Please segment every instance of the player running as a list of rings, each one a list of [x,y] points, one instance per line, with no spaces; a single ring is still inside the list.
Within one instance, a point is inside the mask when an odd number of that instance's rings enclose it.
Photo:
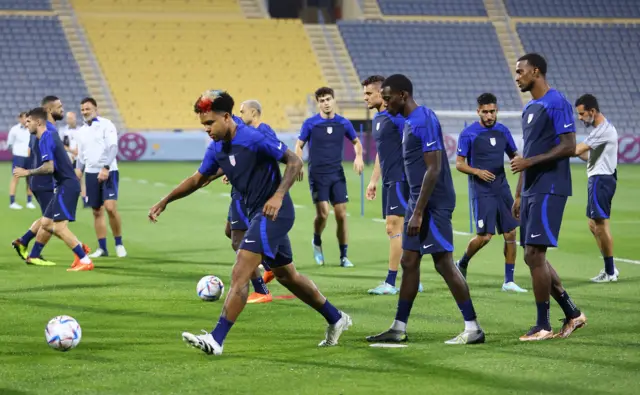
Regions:
[[[12,150],[12,172],[15,167],[28,168],[29,156],[29,150],[30,134],[26,126],[26,112],[21,112],[18,117],[18,123],[11,128],[8,134],[7,141],[7,148]],[[14,200],[19,179],[12,176],[9,187],[10,201],[9,209],[19,210],[24,208]],[[32,201],[32,193],[27,182],[27,202],[26,207],[30,209],[36,209]]]
[[[575,105],[579,118],[587,128],[593,127],[587,138],[581,143],[576,146],[575,155],[587,162],[588,186],[588,198],[586,214],[589,219],[589,227],[595,238],[604,260],[604,269],[595,277],[590,280],[595,283],[614,282],[618,280],[619,273],[613,262],[613,240],[610,230],[609,220],[611,213],[611,204],[616,190],[617,176],[618,136],[616,129],[600,111],[596,97],[590,94],[585,94],[576,100]]]
[[[14,177],[24,177],[38,175],[53,174],[56,184],[54,195],[46,209],[36,236],[36,241],[26,261],[32,264],[42,264],[41,252],[48,241],[52,233],[65,242],[70,249],[75,253],[76,257],[71,267],[66,271],[93,271],[94,265],[84,251],[83,246],[68,228],[68,223],[74,221],[76,209],[80,192],[80,186],[69,158],[62,142],[57,134],[47,129],[47,113],[44,108],[40,107],[30,111],[28,115],[28,127],[31,134],[35,134],[39,141],[39,149],[43,165],[36,169],[26,169],[17,167],[14,171]]]
[[[383,185],[382,196],[382,212],[386,225],[386,232],[390,241],[388,273],[385,281],[375,288],[368,290],[368,294],[381,295],[395,295],[400,290],[395,287],[397,274],[402,252],[402,234],[403,220],[409,198],[409,187],[405,176],[402,152],[402,136],[404,125],[404,119],[401,114],[393,116],[386,110],[380,92],[380,87],[385,78],[379,75],[369,77],[362,82],[364,93],[364,100],[370,110],[375,108],[378,112],[372,121],[372,133],[376,143],[377,153],[374,167],[366,193],[367,199],[372,200],[376,198],[377,192],[377,184],[381,176]],[[422,285],[420,284],[418,292],[422,292]]]
[[[411,81],[404,75],[396,74],[387,78],[382,84],[382,97],[391,116],[401,115],[405,118],[403,138],[403,155],[406,175],[410,189],[410,199],[405,217],[401,264],[403,269],[402,283],[400,289],[396,317],[390,329],[377,335],[367,337],[368,342],[407,342],[407,323],[413,303],[417,294],[420,277],[420,265],[423,254],[431,254],[437,271],[446,282],[464,318],[465,330],[445,344],[467,344],[484,343],[485,336],[476,319],[476,315],[466,282],[459,270],[455,267],[452,256],[453,248],[453,230],[451,220],[456,198],[448,160],[439,121],[434,112],[426,107],[418,105],[412,97],[413,89]]]
[[[154,223],[169,203],[189,195],[211,180],[226,175],[231,183],[243,197],[250,220],[249,227],[240,246],[232,272],[231,288],[227,294],[221,315],[213,331],[202,335],[196,335],[186,332],[182,334],[184,340],[208,354],[220,355],[223,351],[223,342],[247,302],[249,280],[262,261],[266,260],[273,271],[277,280],[300,299],[323,315],[329,325],[324,339],[318,346],[334,346],[338,344],[339,337],[351,324],[351,318],[336,308],[322,295],[311,281],[297,272],[295,268],[288,234],[294,223],[294,207],[288,192],[303,166],[302,161],[279,140],[267,136],[245,125],[235,123],[232,116],[234,102],[231,96],[223,91],[216,98],[199,97],[194,108],[209,135],[214,141],[210,143],[200,168],[190,177],[186,179],[168,195],[150,209],[149,217]],[[284,175],[280,174],[279,163],[287,164]]]
[[[296,145],[295,152],[302,159],[304,146],[309,142],[308,176],[312,199],[316,208],[316,216],[314,222],[314,234],[312,243],[315,261],[319,265],[324,265],[324,258],[321,235],[326,226],[329,213],[329,202],[333,206],[337,225],[337,236],[339,244],[341,267],[350,267],[354,266],[347,256],[348,242],[347,215],[346,208],[348,200],[347,185],[342,164],[342,156],[345,136],[353,143],[355,152],[354,167],[356,173],[361,174],[364,166],[363,157],[363,148],[350,121],[335,113],[335,98],[333,88],[323,87],[316,90],[315,95],[320,112],[303,123]],[[299,176],[299,181],[303,178],[302,171]]]
[[[119,193],[119,174],[116,157],[118,152],[118,136],[114,124],[109,120],[98,115],[97,101],[90,97],[81,100],[81,112],[85,122],[76,134],[78,153],[76,164],[76,169],[80,170],[84,168],[87,198],[87,204],[92,208],[94,220],[94,226],[99,246],[90,258],[108,257],[106,238],[107,234],[106,221],[104,213],[106,211],[115,241],[116,256],[120,258],[126,257],[127,253],[122,240],[122,222],[117,207],[117,201]]]
[[[514,282],[514,272],[516,256],[516,230],[518,223],[511,213],[513,199],[504,169],[504,153],[511,159],[517,155],[517,148],[509,129],[497,121],[498,110],[496,97],[490,93],[484,93],[477,98],[479,120],[465,128],[459,136],[456,163],[457,170],[468,175],[476,225],[477,234],[469,243],[463,257],[455,264],[466,279],[467,267],[472,257],[489,242],[496,231],[504,236],[505,275],[502,291],[527,292]]]
[[[547,259],[547,247],[557,247],[560,228],[567,199],[572,192],[569,158],[575,154],[575,122],[571,105],[561,93],[550,87],[546,79],[547,62],[540,54],[530,53],[519,58],[516,64],[516,82],[522,92],[531,92],[532,100],[524,107],[522,121],[524,143],[523,156],[516,156],[511,161],[511,170],[515,173],[520,173],[513,209],[513,216],[520,219],[520,243],[524,250],[524,259],[530,269],[537,309],[537,322],[527,333],[520,337],[520,341],[534,341],[550,339],[554,336],[549,317],[550,295],[557,301],[565,314],[562,329],[556,336],[566,338],[575,330],[586,325],[586,317],[576,306],[563,287],[560,278]]]

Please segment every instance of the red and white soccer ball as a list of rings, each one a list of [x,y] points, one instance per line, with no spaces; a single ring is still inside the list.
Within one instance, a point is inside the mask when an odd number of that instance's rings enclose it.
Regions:
[[[212,275],[208,275],[202,278],[201,278],[197,285],[197,291],[198,297],[204,301],[214,301],[218,300],[223,296],[224,290],[224,285],[222,281],[216,276]]]
[[[49,321],[45,329],[45,335],[48,345],[54,349],[60,351],[67,351],[76,347],[80,343],[82,336],[82,331],[80,326],[76,320],[70,316],[62,315],[54,318]]]

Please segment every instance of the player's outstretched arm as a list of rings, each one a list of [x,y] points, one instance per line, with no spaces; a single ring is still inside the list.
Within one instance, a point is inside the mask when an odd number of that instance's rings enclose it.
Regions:
[[[53,161],[46,161],[39,168],[28,170],[20,168],[16,168],[14,171],[14,175],[17,177],[25,177],[35,175],[41,175],[52,174],[54,171],[54,166]]]
[[[285,195],[289,190],[299,175],[303,167],[303,163],[301,158],[290,150],[287,149],[279,161],[287,165],[286,166],[280,185],[274,194],[265,204],[263,208],[263,213],[268,219],[275,220],[280,209]]]
[[[412,216],[409,222],[407,232],[409,236],[413,236],[418,235],[422,224],[422,216],[442,170],[442,150],[423,152],[423,157],[426,164],[427,170],[424,176],[416,206]]]
[[[167,205],[172,202],[183,198],[191,194],[202,187],[209,182],[223,175],[222,169],[218,169],[216,173],[210,176],[204,175],[197,171],[191,176],[184,180],[167,195],[151,208],[148,215],[149,219],[153,222],[157,222],[157,219],[161,213],[165,210]]]

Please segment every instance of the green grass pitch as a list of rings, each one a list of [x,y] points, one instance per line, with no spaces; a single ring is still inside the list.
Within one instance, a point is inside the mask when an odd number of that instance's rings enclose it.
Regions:
[[[368,296],[365,291],[385,279],[388,245],[383,223],[378,222],[381,201],[366,202],[365,218],[360,217],[358,176],[346,165],[351,201],[349,255],[356,268],[340,269],[334,223],[331,219],[324,235],[326,267],[315,266],[311,249],[313,211],[306,180],[292,189],[293,201],[300,206],[291,236],[297,268],[312,279],[334,304],[351,315],[355,325],[342,336],[339,347],[319,349],[315,346],[324,337],[325,323],[321,316],[297,300],[279,300],[267,305],[248,305],[227,338],[223,357],[212,357],[185,346],[179,334],[183,331],[212,330],[223,302],[205,303],[196,298],[195,285],[206,274],[217,274],[228,285],[234,255],[223,232],[229,202],[228,187],[218,182],[182,201],[171,204],[155,226],[145,219],[149,208],[173,186],[198,168],[196,163],[121,163],[120,206],[129,257],[99,259],[93,272],[67,273],[72,255],[59,240],[52,239],[44,256],[59,263],[57,267],[28,267],[18,259],[9,242],[24,233],[38,212],[8,210],[9,163],[0,165],[0,195],[7,199],[0,213],[0,394],[233,394],[240,393],[325,394],[394,393],[417,394],[637,394],[640,381],[640,308],[640,265],[617,261],[622,278],[616,284],[591,284],[588,280],[602,268],[602,259],[585,221],[586,179],[584,166],[573,166],[574,196],[569,199],[563,222],[559,248],[548,253],[571,295],[589,319],[588,326],[567,339],[525,345],[517,340],[536,320],[532,293],[508,294],[500,291],[503,273],[502,242],[496,237],[469,265],[469,284],[479,319],[487,335],[487,344],[475,346],[448,346],[442,343],[463,330],[461,316],[443,281],[435,272],[430,257],[423,259],[422,278],[426,291],[418,296],[409,323],[410,344],[404,349],[371,349],[363,338],[387,329],[394,317],[397,296]],[[638,187],[640,183],[640,167],[620,166],[618,190],[613,203],[613,230],[616,257],[640,261]],[[83,339],[76,349],[63,354],[47,347],[43,327],[51,317],[62,314],[72,315],[82,325]],[[453,170],[458,199],[453,228],[468,232],[467,179]],[[78,220],[70,228],[95,250],[96,243],[91,212],[78,208]],[[519,249],[516,267],[516,283],[530,290],[530,277]],[[470,236],[455,235],[455,258],[460,257]],[[555,329],[560,328],[561,309],[552,301],[552,318]],[[275,295],[288,294],[280,284],[269,285]],[[23,181],[17,201],[24,205]],[[109,238],[109,248],[114,255],[113,238]]]

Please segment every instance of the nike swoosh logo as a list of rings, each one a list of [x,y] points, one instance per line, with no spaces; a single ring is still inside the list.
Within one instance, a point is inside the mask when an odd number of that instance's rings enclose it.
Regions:
[[[247,243],[255,243],[255,240],[249,240],[245,239],[244,242]]]
[[[400,206],[394,206],[390,207],[390,210],[393,210],[399,207]]]
[[[54,217],[57,217],[61,214],[54,214]]]
[[[281,149],[282,147],[282,143],[281,141],[278,147],[278,149]]]
[[[427,249],[433,246],[433,244],[431,244],[423,246],[424,249]]]
[[[116,194],[109,194],[109,197],[111,197],[115,195]]]
[[[429,147],[435,144],[436,142],[437,141],[432,141],[434,142],[427,143],[426,146]]]
[[[235,224],[239,222],[240,221],[232,221],[231,224]]]
[[[574,124],[572,123],[568,124],[564,124],[564,128],[567,128],[571,126],[572,125]]]
[[[532,238],[536,238],[542,235],[540,234],[531,234],[530,238],[531,237]]]

